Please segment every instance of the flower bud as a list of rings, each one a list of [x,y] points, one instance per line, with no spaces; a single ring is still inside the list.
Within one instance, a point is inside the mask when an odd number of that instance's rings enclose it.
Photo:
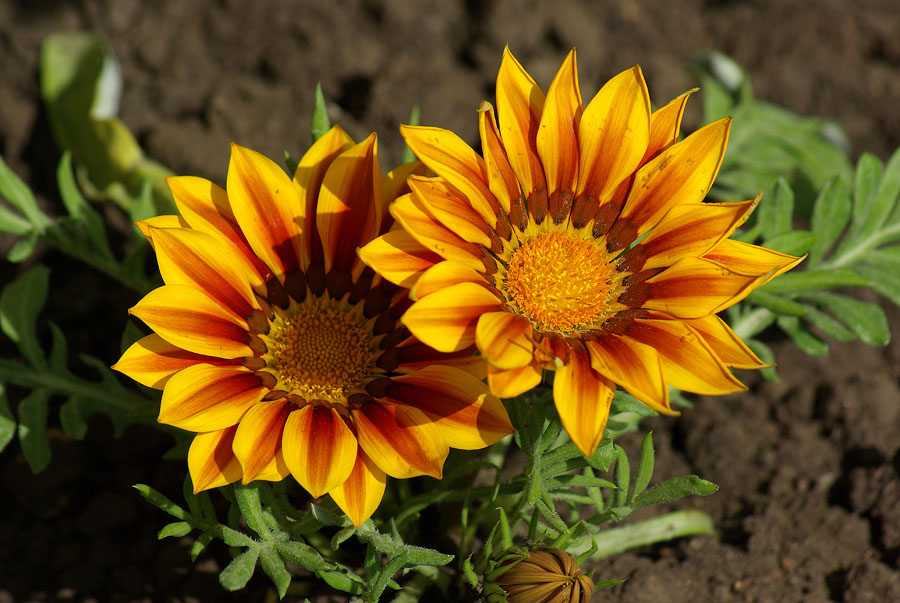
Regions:
[[[591,577],[581,572],[574,558],[562,550],[554,548],[529,549],[521,554],[509,555],[507,560],[501,562],[493,572],[493,585],[486,586],[486,593],[490,593],[488,600],[492,603],[506,600],[509,603],[587,603],[593,595],[594,585]]]

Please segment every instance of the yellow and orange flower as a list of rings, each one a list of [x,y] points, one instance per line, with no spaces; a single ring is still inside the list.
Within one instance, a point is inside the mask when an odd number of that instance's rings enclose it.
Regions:
[[[516,397],[540,383],[544,370],[555,370],[554,400],[564,427],[583,453],[590,455],[602,437],[616,384],[661,413],[673,415],[666,386],[703,394],[722,394],[744,389],[728,368],[760,368],[763,364],[716,315],[768,280],[796,265],[799,259],[728,238],[756,206],[758,199],[739,203],[703,203],[722,161],[731,119],[717,120],[679,141],[680,122],[689,92],[651,113],[648,92],[639,66],[609,80],[585,108],[582,104],[573,49],[545,94],[507,49],[497,78],[497,121],[489,102],[479,107],[481,157],[451,131],[430,127],[402,127],[408,146],[438,177],[411,176],[409,193],[395,200],[389,210],[404,229],[388,232],[359,251],[363,260],[388,280],[411,289],[415,301],[401,320],[420,341],[449,354],[475,344],[488,362],[488,384],[498,397]]]
[[[357,248],[390,229],[393,222],[385,208],[397,195],[407,191],[405,180],[418,164],[403,165],[382,180],[374,134],[357,145],[339,128],[334,128],[314,144],[300,162],[292,181],[276,163],[253,151],[233,144],[226,191],[206,179],[179,176],[168,181],[181,216],[161,216],[138,223],[154,247],[165,285],[149,293],[130,311],[156,332],[132,345],[114,367],[144,385],[163,389],[159,421],[196,433],[187,460],[196,492],[240,480],[279,480],[291,474],[314,497],[328,493],[357,526],[368,518],[383,499],[386,474],[399,479],[426,474],[440,479],[448,448],[481,449],[513,431],[504,408],[483,382],[484,361],[473,357],[474,347],[462,346],[450,353],[438,353],[419,342],[398,320],[410,304],[408,291],[375,275],[357,256]]]

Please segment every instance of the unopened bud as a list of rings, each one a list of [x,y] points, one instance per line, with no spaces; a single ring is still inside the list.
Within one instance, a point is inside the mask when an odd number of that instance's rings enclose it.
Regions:
[[[593,595],[594,585],[591,577],[581,572],[574,558],[562,550],[553,548],[539,548],[511,555],[497,566],[493,572],[493,584],[485,586],[490,603],[505,601],[509,603],[588,603]]]

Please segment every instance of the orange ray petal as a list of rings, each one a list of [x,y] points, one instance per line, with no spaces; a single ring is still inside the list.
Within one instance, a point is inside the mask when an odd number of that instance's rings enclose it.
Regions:
[[[372,515],[379,505],[383,497],[386,483],[386,474],[360,449],[350,475],[342,484],[328,493],[338,506],[350,519],[357,528]]]
[[[578,180],[578,164],[579,158],[577,132],[582,113],[582,101],[578,85],[575,49],[566,58],[548,89],[536,138],[536,147],[544,169],[548,194],[548,207],[555,224],[559,224],[568,217]]]
[[[408,309],[401,319],[402,323],[420,340],[442,352],[453,352],[469,346],[475,343],[477,320],[483,313],[499,310],[500,300],[484,287],[472,282],[461,282],[442,289],[419,299]]]
[[[492,365],[488,364],[487,369],[487,379],[490,390],[495,395],[501,398],[512,398],[520,395],[539,385],[541,381],[543,370],[535,364],[530,364],[520,368],[506,370],[497,368]]]
[[[777,276],[793,268],[804,260],[806,256],[800,257],[792,256],[759,246],[730,239],[725,239],[714,248],[705,254],[704,257],[737,273],[748,275],[755,275],[761,277],[755,286],[760,286],[770,281]]]
[[[618,185],[636,169],[647,148],[649,137],[650,108],[647,88],[640,68],[636,66],[610,79],[598,92],[585,109],[579,124],[578,135],[580,152],[576,193],[577,203],[587,203],[599,207],[608,202]]]
[[[270,402],[257,402],[243,414],[234,437],[233,450],[241,465],[243,473],[242,483],[246,484],[254,480],[273,460],[281,442],[284,424],[295,405],[283,399]]]
[[[679,414],[671,409],[658,353],[652,348],[641,344],[633,340],[612,334],[609,334],[598,340],[585,342],[590,354],[592,368],[599,374],[619,384],[627,391],[656,411],[668,415]]]
[[[497,126],[493,106],[484,100],[478,108],[479,116],[479,130],[482,143],[482,152],[490,190],[507,213],[511,213],[512,204],[522,197],[519,183],[507,157]],[[524,224],[517,223],[523,230]]]
[[[666,382],[680,390],[709,395],[725,394],[745,390],[745,386],[736,379],[700,335],[683,322],[676,320],[638,319],[625,331],[625,336],[652,347],[658,352]]]
[[[711,315],[704,318],[686,321],[688,325],[701,335],[704,340],[727,367],[747,369],[756,369],[768,366],[757,357],[730,328],[722,319],[715,315]]]
[[[501,369],[513,369],[526,366],[532,361],[534,349],[531,338],[533,331],[530,321],[521,316],[505,311],[483,313],[478,320],[476,331],[476,343],[480,352],[494,366]]]
[[[281,481],[291,474],[285,462],[282,448],[280,442],[274,455],[267,465],[260,470],[254,479],[275,482]]]
[[[466,241],[448,229],[429,213],[421,200],[415,198],[411,193],[400,197],[391,204],[390,209],[391,215],[421,244],[426,248],[446,259],[459,261],[478,270],[483,270],[484,266],[482,259],[482,247]]]
[[[163,392],[158,421],[189,431],[202,432],[218,430],[237,424],[247,409],[257,403],[269,390],[261,385],[259,377],[246,369],[199,364],[186,368],[172,376]]]
[[[699,318],[716,313],[732,305],[744,297],[758,284],[759,276],[745,275],[733,272],[723,265],[708,259],[688,257],[680,260],[670,267],[636,287],[646,286],[647,300],[642,304],[645,309],[661,311],[676,318],[691,319]]]
[[[357,457],[358,444],[355,436],[337,412],[329,407],[310,404],[302,407],[291,413],[284,428],[283,447],[286,462],[294,478],[314,497],[318,497],[340,486],[350,475]]]
[[[429,475],[440,480],[444,461],[449,453],[448,444],[441,433],[422,411],[409,407],[371,402],[351,411],[357,427],[359,445],[374,462],[387,474],[397,478],[406,478],[421,475]]]
[[[217,239],[203,232],[189,229],[153,229],[156,253],[161,275],[167,285],[187,285],[204,291],[214,299],[231,310],[237,316],[248,317],[258,305],[247,275],[242,271],[228,251]]]
[[[500,205],[489,189],[483,160],[476,154],[474,150],[453,132],[440,128],[402,125],[400,129],[403,137],[409,147],[422,162],[459,191],[472,207],[491,228],[496,227],[498,210]]]
[[[244,319],[236,316],[202,291],[183,285],[165,285],[150,292],[132,308],[128,311],[143,321],[168,342],[189,351],[221,358],[236,358],[254,355],[249,345],[248,326]]]
[[[536,139],[544,103],[544,93],[506,46],[498,75],[496,85],[496,95],[499,131],[510,165],[515,173],[533,214],[542,216],[538,221],[542,221],[546,208],[547,193],[543,167],[537,152]]]
[[[406,231],[398,228],[378,237],[359,249],[359,255],[362,261],[377,271],[379,275],[391,282],[405,288],[411,288],[425,271],[444,259],[420,243]]]
[[[687,100],[696,89],[684,93],[650,114],[650,134],[646,152],[639,165],[643,165],[660,151],[677,142],[682,118]]]
[[[584,455],[590,457],[601,440],[608,417],[615,386],[606,379],[593,371],[587,354],[581,352],[572,354],[568,363],[561,368],[557,369],[553,387],[554,401],[562,424],[572,440]]]
[[[301,232],[298,218],[300,203],[296,188],[281,167],[256,151],[233,144],[227,178],[227,191],[236,220],[254,253],[270,268],[273,274],[283,282],[285,274],[298,270],[301,253]]]
[[[232,443],[237,427],[233,426],[220,430],[196,434],[189,449],[187,461],[193,485],[194,494],[213,488],[228,485],[240,479],[242,475],[241,467],[232,450]]]
[[[293,177],[293,182],[301,202],[297,208],[299,226],[304,235],[301,245],[301,266],[305,271],[312,261],[320,261],[322,257],[321,241],[316,230],[316,207],[323,179],[328,168],[337,156],[354,146],[353,140],[338,126],[334,126],[314,143],[303,156],[298,164]]]
[[[387,397],[398,404],[414,407],[426,414],[438,428],[450,447],[469,450],[483,448],[514,432],[505,408],[498,398],[488,393],[487,386],[479,379],[467,372],[450,366],[432,365],[410,375],[394,377],[387,389]]]
[[[434,364],[438,364],[456,367],[469,373],[480,379],[484,379],[486,375],[486,363],[482,357],[474,355],[475,349],[471,347],[449,354],[438,351],[414,338],[410,338],[406,343],[394,349],[396,353],[396,359],[399,364],[395,370],[399,373],[412,373]]]
[[[381,174],[377,156],[377,140],[374,132],[365,140],[338,156],[329,167],[323,179],[319,194],[316,215],[316,226],[322,243],[326,273],[333,268],[350,272],[357,259],[356,248],[375,237],[381,225]]]
[[[125,374],[142,385],[162,390],[172,375],[185,368],[200,363],[220,365],[230,362],[221,359],[189,352],[167,342],[158,335],[154,333],[142,338],[130,346],[112,368]]]
[[[230,250],[231,261],[239,263],[247,274],[252,286],[260,292],[265,292],[265,281],[272,276],[271,271],[255,254],[241,231],[232,210],[225,190],[206,179],[192,176],[167,177],[166,181],[172,193],[179,211],[191,228],[203,232],[223,241]],[[161,223],[156,227],[164,227]]]
[[[635,238],[656,225],[674,205],[688,203],[699,203],[705,197],[719,170],[727,142],[731,118],[721,119],[698,130],[683,140],[667,148],[638,170],[631,190],[625,202],[619,221],[633,228]],[[631,242],[626,240],[623,246]]]
[[[491,249],[492,243],[489,234],[491,229],[481,216],[474,210],[468,200],[463,197],[454,189],[439,178],[411,177],[408,183],[412,193],[427,209],[428,213],[438,220],[449,230],[457,234],[465,241],[486,247]]]
[[[422,298],[454,284],[466,282],[474,283],[484,286],[488,285],[481,273],[462,263],[454,261],[442,261],[435,264],[422,274],[411,290],[411,296],[414,300]]]
[[[758,200],[735,203],[694,203],[674,206],[644,240],[627,252],[626,256],[642,255],[647,257],[643,269],[670,266],[683,257],[692,256],[701,256],[727,237],[746,220],[757,204]]]

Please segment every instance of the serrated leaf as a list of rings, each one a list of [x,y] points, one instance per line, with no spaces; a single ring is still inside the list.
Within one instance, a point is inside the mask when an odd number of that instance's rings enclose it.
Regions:
[[[813,356],[826,356],[829,350],[828,344],[804,328],[798,317],[790,316],[783,316],[778,319],[777,323],[785,332],[789,334],[797,346],[806,353]]]
[[[808,252],[816,242],[817,237],[814,233],[804,230],[794,230],[765,240],[765,246],[775,251],[791,255],[798,256],[802,255]]]
[[[191,524],[185,521],[181,521],[168,524],[161,529],[158,533],[158,539],[161,540],[168,537],[181,537],[186,535],[191,532],[192,528]]]
[[[473,589],[477,589],[479,582],[479,578],[475,571],[471,561],[471,555],[465,559],[462,566],[464,575]]]
[[[70,437],[76,440],[83,440],[87,430],[87,425],[84,414],[84,403],[83,399],[77,396],[71,396],[60,408],[60,421],[63,431]]]
[[[630,497],[631,500],[645,491],[648,486],[654,470],[654,459],[655,453],[652,438],[652,432],[648,432],[648,434],[643,438],[641,446],[641,451]]]
[[[0,294],[0,329],[14,342],[18,345],[22,353],[32,366],[43,368],[47,365],[36,336],[36,320],[45,303],[49,284],[49,269],[41,265],[37,265],[13,280]]]
[[[804,293],[802,297],[825,307],[851,329],[865,343],[869,345],[886,345],[890,339],[890,331],[885,314],[878,305],[837,294],[824,292]]]
[[[220,573],[219,578],[220,584],[229,591],[235,591],[244,588],[254,573],[259,553],[258,549],[253,548],[246,551],[231,561],[227,567]]]
[[[841,177],[830,179],[819,193],[815,202],[811,222],[811,230],[818,237],[809,250],[809,263],[812,267],[818,264],[837,239],[847,225],[852,211],[852,202],[850,196],[849,185],[845,179]]]
[[[300,567],[302,567],[310,571],[317,571],[326,569],[328,565],[318,552],[310,546],[297,541],[288,541],[286,542],[277,542],[276,548],[283,558]]]
[[[184,510],[180,506],[176,504],[159,492],[152,488],[144,484],[134,484],[133,486],[142,496],[146,500],[153,505],[180,520],[186,520],[188,517]]]
[[[283,559],[270,549],[264,547],[260,552],[259,558],[260,564],[265,572],[276,586],[280,598],[284,598],[291,581],[291,576],[285,567]]]
[[[651,505],[671,502],[689,496],[708,496],[719,490],[717,485],[693,475],[671,479],[652,487],[633,499],[631,506],[632,510]]]
[[[36,474],[44,470],[49,463],[51,456],[51,449],[47,438],[46,427],[50,394],[48,390],[41,388],[32,391],[21,401],[18,407],[18,435],[22,450],[32,472]]]
[[[321,84],[317,83],[315,90],[315,102],[311,126],[311,133],[314,142],[323,136],[331,127],[330,120],[328,116],[326,104]]]
[[[3,384],[0,382],[0,451],[1,453],[13,438],[16,432],[16,421],[12,414]]]

